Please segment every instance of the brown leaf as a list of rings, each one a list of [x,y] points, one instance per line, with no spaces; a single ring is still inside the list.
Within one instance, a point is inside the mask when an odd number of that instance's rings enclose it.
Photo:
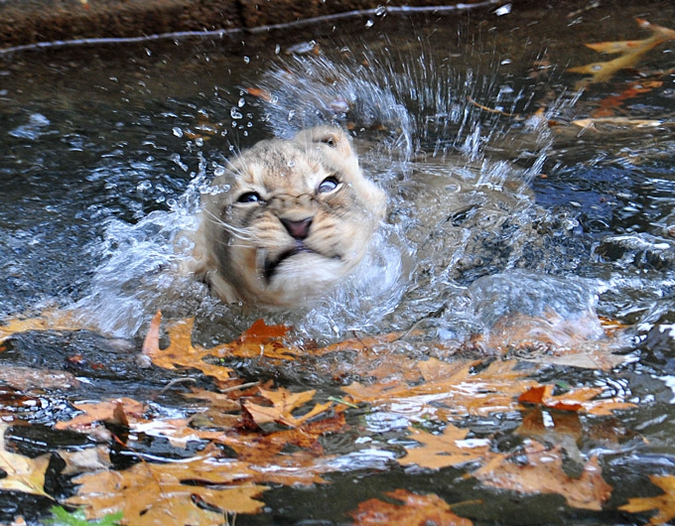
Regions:
[[[21,390],[44,389],[61,389],[65,390],[79,386],[80,382],[74,375],[63,371],[38,369],[31,367],[12,366],[4,363],[0,371],[0,382],[15,389]]]
[[[593,457],[584,465],[582,475],[577,478],[571,478],[562,470],[562,448],[558,446],[547,449],[537,442],[529,441],[526,445],[524,456],[528,462],[513,462],[509,455],[497,454],[484,466],[472,474],[486,485],[522,493],[556,493],[562,495],[571,507],[594,510],[600,510],[611,494],[612,488],[603,480],[597,457]]]
[[[637,406],[632,403],[624,402],[621,397],[596,398],[604,392],[603,388],[582,387],[568,391],[559,395],[553,395],[553,385],[533,387],[519,397],[519,402],[524,403],[538,404],[552,409],[564,411],[580,411],[599,416],[613,415],[612,411],[633,408]]]
[[[515,370],[516,361],[510,360],[493,362],[487,367],[475,372],[476,366],[480,365],[481,361],[460,361],[449,363],[433,359],[418,364],[425,381],[417,385],[411,386],[402,381],[384,382],[366,386],[357,382],[343,388],[354,400],[368,403],[392,411],[404,401],[409,412],[416,406],[415,412],[419,417],[431,414],[451,418],[469,415],[486,415],[491,413],[511,411],[517,409],[517,397],[530,387],[537,385],[535,381],[524,377],[534,371]]]
[[[432,525],[437,526],[470,526],[474,524],[469,520],[458,516],[453,513],[449,505],[435,494],[418,495],[403,489],[398,489],[385,494],[390,498],[398,501],[402,504],[395,504],[376,499],[371,499],[361,503],[356,510],[350,514],[354,519],[354,526],[397,525],[420,526]]]
[[[283,388],[273,391],[260,388],[259,393],[273,404],[270,406],[264,406],[247,400],[243,404],[245,408],[253,418],[258,425],[275,422],[292,427],[296,427],[311,418],[329,409],[333,404],[330,402],[323,404],[316,404],[311,410],[300,417],[293,416],[292,412],[313,398],[316,391],[312,390],[299,393],[293,393]]]
[[[93,424],[100,422],[110,423],[129,426],[129,416],[134,419],[141,418],[144,412],[144,407],[142,403],[129,398],[121,398],[115,400],[96,403],[73,404],[77,409],[84,412],[70,420],[56,423],[55,428],[59,430],[70,429],[76,430],[82,432],[86,432],[90,430]]]
[[[413,464],[430,469],[438,469],[450,466],[456,466],[486,458],[489,453],[489,445],[482,441],[477,444],[472,444],[465,440],[468,430],[458,428],[448,423],[442,435],[434,435],[414,428],[410,428],[414,440],[421,443],[424,447],[406,448],[407,456],[397,460],[402,465],[409,465]]]
[[[651,510],[658,510],[658,514],[652,517],[649,523],[655,525],[666,523],[675,517],[675,476],[669,475],[662,476],[650,475],[650,481],[663,490],[663,494],[654,497],[630,498],[628,504],[622,506],[618,509],[634,513],[638,513]]]
[[[209,448],[202,455],[187,462],[161,464],[139,463],[126,470],[81,475],[74,479],[78,493],[66,501],[69,505],[82,506],[88,519],[96,519],[121,510],[126,523],[140,526],[162,524],[180,524],[203,525],[221,524],[224,513],[257,513],[262,507],[262,502],[255,500],[266,488],[248,483],[248,467],[236,461],[219,461],[217,448]],[[211,482],[213,478],[219,484],[199,485],[200,481]],[[201,508],[195,504],[196,499],[209,505]],[[183,481],[196,481],[192,484],[184,484]],[[222,510],[222,513],[213,512],[213,508]]]

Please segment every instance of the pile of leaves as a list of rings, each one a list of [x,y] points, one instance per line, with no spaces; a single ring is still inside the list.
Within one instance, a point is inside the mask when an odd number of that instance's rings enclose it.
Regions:
[[[76,451],[56,450],[73,482],[76,493],[58,503],[95,521],[114,516],[122,524],[220,524],[237,515],[262,513],[265,490],[280,485],[296,487],[329,484],[328,475],[343,469],[337,455],[324,451],[323,438],[336,435],[368,437],[369,433],[352,414],[394,414],[408,422],[407,439],[391,451],[401,469],[417,471],[456,468],[483,486],[525,495],[559,494],[570,508],[600,510],[607,505],[613,489],[604,479],[598,455],[587,456],[578,446],[587,435],[603,436],[607,448],[634,439],[611,416],[616,412],[636,407],[604,386],[571,386],[537,381],[540,373],[553,367],[590,367],[601,371],[616,367],[625,357],[610,353],[622,328],[606,323],[607,340],[590,346],[578,341],[578,348],[555,348],[527,340],[536,320],[518,319],[516,335],[511,329],[471,343],[485,358],[463,349],[445,349],[447,359],[429,358],[419,361],[398,350],[401,334],[349,340],[325,347],[288,343],[290,328],[257,322],[233,342],[208,348],[192,343],[193,319],[170,322],[164,330],[170,345],[161,348],[163,329],[158,312],[146,336],[142,353],[154,366],[183,373],[182,379],[209,378],[210,388],[188,387],[175,380],[166,387],[181,392],[192,413],[181,417],[153,417],[152,402],[123,397],[99,402],[72,403],[79,415],[54,423],[54,430],[82,433],[99,445]],[[419,494],[400,488],[356,505],[351,513],[354,524],[473,524],[461,511],[490,503],[447,502],[435,494]],[[254,358],[278,369],[291,362],[320,361],[335,385],[341,385],[341,396],[317,398],[317,391],[289,389],[270,380],[250,381],[236,365]],[[33,459],[9,451],[3,440],[0,445],[1,488],[53,498],[45,489],[45,474],[51,457],[44,455]],[[140,435],[161,438],[185,453],[178,459],[145,458],[141,452],[127,469],[112,468],[109,455],[112,446],[135,452],[134,442]],[[665,492],[657,497],[632,499],[621,507],[628,512],[659,510],[652,520],[655,525],[675,517],[675,477],[655,477],[651,480]],[[476,417],[518,415],[517,446],[500,447],[498,432],[477,432],[471,429]],[[45,324],[38,329],[63,328],[68,324]],[[514,352],[513,337],[521,338],[520,352]],[[444,344],[435,341],[435,354],[440,356]],[[22,330],[31,328],[30,320],[15,326]],[[12,334],[5,326],[5,339]],[[346,368],[344,357],[352,356]]]

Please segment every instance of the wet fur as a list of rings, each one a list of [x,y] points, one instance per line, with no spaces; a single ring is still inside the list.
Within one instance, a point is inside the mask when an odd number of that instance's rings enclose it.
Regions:
[[[231,161],[223,174],[213,180],[210,191],[203,196],[203,208],[200,226],[196,234],[193,270],[198,277],[208,283],[213,293],[224,301],[285,308],[300,306],[323,295],[341,279],[351,273],[365,255],[372,235],[385,215],[386,197],[379,187],[364,177],[349,139],[343,131],[334,127],[317,127],[300,132],[291,140],[274,139],[260,142]],[[297,239],[285,224],[300,225],[302,221],[311,223],[303,238]]]

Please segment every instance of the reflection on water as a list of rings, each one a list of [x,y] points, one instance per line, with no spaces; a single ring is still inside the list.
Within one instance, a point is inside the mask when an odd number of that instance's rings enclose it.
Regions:
[[[128,337],[141,334],[157,307],[169,317],[197,315],[202,338],[231,339],[261,314],[214,301],[205,287],[179,272],[180,262],[189,256],[200,194],[228,156],[268,135],[288,136],[306,126],[330,121],[351,130],[364,170],[389,193],[389,214],[360,271],[323,301],[304,312],[267,314],[268,321],[292,323],[302,338],[341,339],[355,330],[371,333],[424,328],[424,337],[463,341],[488,331],[506,315],[556,316],[576,324],[587,339],[603,337],[596,312],[634,326],[632,348],[641,358],[634,368],[623,372],[636,398],[662,401],[632,422],[672,456],[673,337],[675,276],[675,181],[672,155],[675,76],[667,70],[673,47],[658,48],[645,59],[644,74],[661,75],[662,86],[623,103],[620,115],[664,120],[671,124],[645,129],[605,126],[582,129],[569,122],[592,114],[609,94],[617,95],[633,77],[631,72],[620,73],[613,82],[578,93],[572,87],[578,78],[564,72],[566,66],[595,59],[580,43],[633,37],[638,32],[630,16],[639,14],[665,26],[673,23],[673,7],[662,1],[638,7],[585,7],[561,24],[559,10],[495,12],[417,17],[379,16],[372,24],[358,18],[337,27],[317,25],[305,35],[274,33],[241,39],[192,40],[112,47],[67,49],[3,56],[0,65],[4,156],[0,160],[3,202],[0,218],[0,311],[5,317],[55,304],[77,307],[107,333]],[[338,460],[353,466],[385,466],[389,453],[362,451]],[[367,419],[373,429],[396,427],[397,415],[375,414]],[[565,337],[551,322],[549,337]],[[632,464],[616,462],[618,474]]]

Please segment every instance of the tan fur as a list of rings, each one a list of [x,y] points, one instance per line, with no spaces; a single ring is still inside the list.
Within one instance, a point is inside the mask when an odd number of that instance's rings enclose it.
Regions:
[[[263,140],[230,162],[224,174],[214,178],[210,191],[204,195],[201,223],[196,235],[194,273],[210,285],[212,292],[224,301],[285,308],[299,306],[326,293],[333,285],[352,271],[365,255],[372,235],[385,215],[386,198],[382,190],[363,176],[348,137],[338,127],[317,127],[300,132],[291,140]],[[282,222],[310,222],[305,239],[296,239]]]

